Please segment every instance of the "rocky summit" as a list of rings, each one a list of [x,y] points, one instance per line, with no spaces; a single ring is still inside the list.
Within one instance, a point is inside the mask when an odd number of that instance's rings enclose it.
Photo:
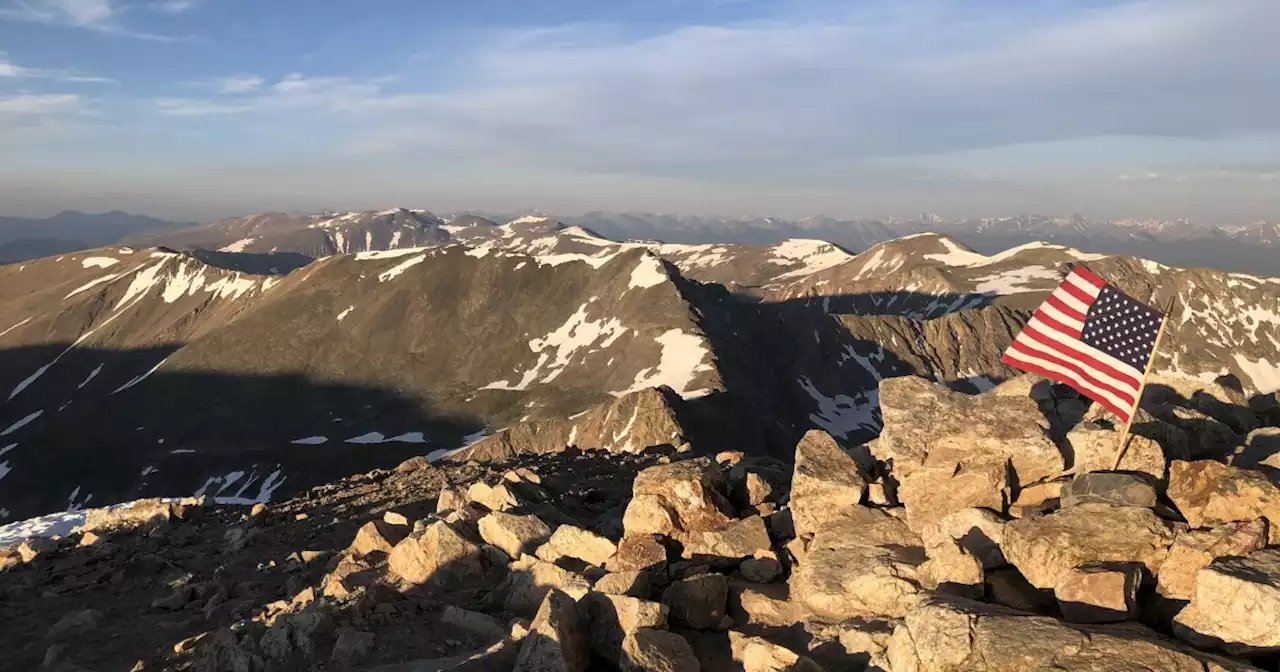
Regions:
[[[1031,244],[987,257],[932,233],[881,243],[856,256],[821,240],[761,246],[619,242],[547,219],[443,219],[423,210],[305,216],[261,215],[0,268],[0,523],[0,670],[266,672],[311,670],[544,672],[629,671],[1237,671],[1280,667],[1280,412],[1280,281]],[[1118,419],[1069,388],[1004,366],[999,356],[1068,266],[1079,262],[1151,304],[1178,303],[1127,442]]]

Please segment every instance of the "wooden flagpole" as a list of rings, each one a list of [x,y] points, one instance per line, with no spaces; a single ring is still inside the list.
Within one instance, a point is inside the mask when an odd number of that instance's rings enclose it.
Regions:
[[[1175,293],[1161,320],[1161,325],[1156,338],[1140,384],[1134,406],[1125,425],[1121,435],[1116,458],[1112,471],[1117,471],[1127,449],[1133,422],[1138,412],[1149,375],[1151,374],[1167,325],[1172,317],[1178,295]]]

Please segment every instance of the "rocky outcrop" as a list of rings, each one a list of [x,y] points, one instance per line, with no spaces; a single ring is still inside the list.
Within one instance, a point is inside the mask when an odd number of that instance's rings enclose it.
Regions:
[[[684,431],[677,416],[677,410],[682,400],[668,387],[645,389],[622,396],[613,401],[593,407],[583,415],[569,420],[551,420],[522,422],[484,439],[451,459],[458,460],[468,459],[492,461],[508,459],[517,455],[559,452],[570,446],[585,449],[601,449],[613,452],[636,452],[652,446],[664,445],[677,446],[685,441]]]
[[[843,517],[861,502],[866,488],[866,482],[854,459],[842,449],[829,434],[820,430],[809,430],[797,445],[790,491],[790,505],[796,534],[809,539],[828,522]]]
[[[1175,535],[1173,526],[1159,518],[1150,509],[1134,507],[1115,507],[1102,504],[1081,504],[1048,515],[1017,520],[1006,524],[1002,549],[1006,558],[1037,588],[1052,590],[1064,580],[1073,569],[1084,565],[1100,563],[1139,563],[1153,576],[1157,573],[1167,556]]]
[[[551,591],[543,602],[530,626],[530,635],[526,636],[515,664],[514,672],[587,672],[589,659],[588,649],[582,629],[582,620],[577,603],[570,597],[558,591]]]
[[[1272,541],[1276,541],[1277,527],[1280,522],[1280,489],[1260,472],[1228,466],[1217,462],[1204,460],[1192,462],[1175,461],[1170,468],[1168,496],[1193,528],[1215,527],[1226,523],[1251,521],[1261,517],[1267,519]]]
[[[388,558],[390,570],[401,579],[412,584],[429,584],[437,586],[455,586],[477,578],[485,571],[481,548],[445,522],[436,522],[421,532],[411,534],[393,548]]]
[[[1280,650],[1280,549],[1257,550],[1243,557],[1226,557],[1217,559],[1198,572],[1191,601],[1177,616],[1175,620],[1179,635],[1201,646],[1217,644],[1233,651],[1250,652]]]
[[[913,608],[922,596],[919,567],[926,559],[919,538],[901,521],[875,509],[857,507],[851,515],[830,523],[814,536],[790,579],[791,597],[820,617],[838,619],[872,616],[902,616]]]
[[[666,535],[678,540],[694,540],[702,533],[724,527],[733,521],[732,509],[727,499],[727,485],[722,472],[715,462],[707,458],[696,458],[651,467],[639,473],[633,482],[633,496],[624,515],[624,527],[627,536],[650,534]]]
[[[875,446],[874,455],[880,462],[891,463],[894,476],[903,482],[924,466],[942,467],[960,465],[971,467],[1008,464],[1016,475],[1018,484],[1024,485],[1057,477],[1064,469],[1062,455],[1050,438],[1050,427],[1035,401],[1028,397],[995,395],[964,395],[920,377],[889,378],[880,383],[880,400],[884,421],[884,428]]]
[[[1209,530],[1185,530],[1179,531],[1159,572],[1157,588],[1160,594],[1173,599],[1188,600],[1193,597],[1198,573],[1216,559],[1229,556],[1243,556],[1267,546],[1268,524],[1264,518],[1247,523],[1231,523]]]
[[[1067,624],[1052,618],[1025,614],[1000,607],[951,597],[937,596],[929,599],[907,614],[893,634],[887,656],[892,672],[1012,672],[1022,670],[1054,670],[1062,672],[1093,672],[1097,670],[1142,670],[1154,672],[1246,671],[1254,668],[1186,649],[1143,628],[1135,626],[1080,626]]]

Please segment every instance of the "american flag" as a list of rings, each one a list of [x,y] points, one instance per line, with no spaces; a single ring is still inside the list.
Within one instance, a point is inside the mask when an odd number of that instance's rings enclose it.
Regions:
[[[1161,313],[1130,297],[1081,266],[1076,266],[1038,309],[1001,358],[1004,363],[1070,385],[1128,422],[1141,392],[1148,362],[1152,356],[1164,317]]]

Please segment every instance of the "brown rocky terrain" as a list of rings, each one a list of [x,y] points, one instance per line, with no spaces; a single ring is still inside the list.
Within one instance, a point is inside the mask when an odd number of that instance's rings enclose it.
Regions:
[[[88,512],[80,529],[60,539],[34,538],[0,552],[0,670],[472,670],[529,672],[547,670],[833,670],[940,671],[1085,670],[1212,671],[1272,669],[1280,662],[1280,563],[1273,526],[1280,518],[1275,409],[1240,406],[1210,395],[1186,397],[1165,384],[1151,387],[1120,471],[1111,471],[1120,435],[1113,418],[1066,388],[1027,374],[975,395],[910,374],[879,382],[883,427],[876,440],[846,448],[821,429],[807,432],[785,460],[670,441],[681,426],[671,390],[619,401],[576,418],[579,432],[597,433],[608,415],[636,413],[631,450],[570,448],[562,425],[524,424],[433,465],[422,458],[320,485],[268,505],[222,506],[208,500],[152,500]],[[1243,440],[1232,427],[1253,426]]]

